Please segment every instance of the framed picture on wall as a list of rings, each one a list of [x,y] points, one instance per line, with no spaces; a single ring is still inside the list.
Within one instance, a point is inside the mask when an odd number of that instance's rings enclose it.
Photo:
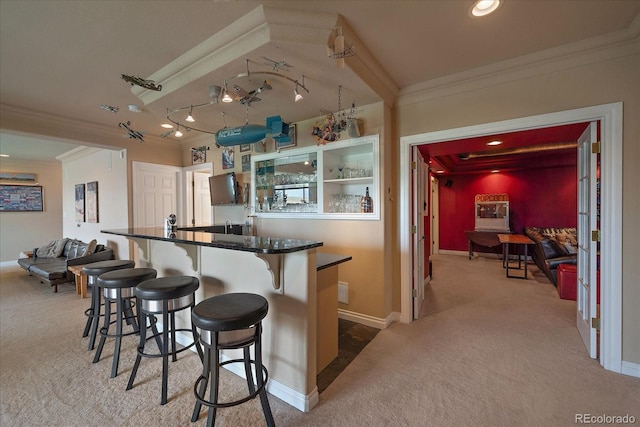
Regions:
[[[86,190],[86,221],[89,223],[99,223],[98,212],[98,181],[87,183]]]
[[[239,150],[241,152],[246,152],[251,151],[251,144],[241,144]]]
[[[75,184],[75,218],[76,222],[85,222],[85,184]]]
[[[41,186],[13,185],[0,185],[0,211],[5,212],[42,212],[44,207],[43,198],[43,187]]]
[[[242,172],[246,172],[251,170],[251,156],[250,154],[246,154],[241,156],[242,170]]]
[[[206,159],[206,149],[205,147],[202,147],[198,148],[193,148],[191,149],[192,159],[192,164],[200,164],[205,163]]]
[[[235,165],[234,164],[234,149],[231,147],[224,147],[222,151],[222,163],[223,169],[233,169]]]
[[[289,133],[288,131],[289,141],[287,142],[276,142],[276,149],[279,150],[283,148],[287,148],[294,147],[297,145],[296,136],[296,124],[290,124],[289,127]]]

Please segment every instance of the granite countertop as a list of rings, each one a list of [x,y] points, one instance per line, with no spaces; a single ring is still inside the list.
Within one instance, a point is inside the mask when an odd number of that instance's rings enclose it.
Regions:
[[[301,251],[322,246],[324,242],[308,240],[239,235],[215,233],[200,231],[177,230],[173,232],[165,231],[163,227],[142,227],[123,229],[101,230],[102,233],[138,238],[204,246],[256,253],[273,254],[288,253]]]
[[[327,268],[335,266],[348,261],[352,260],[351,256],[346,255],[323,253],[318,252],[316,256],[316,261],[317,271]]]

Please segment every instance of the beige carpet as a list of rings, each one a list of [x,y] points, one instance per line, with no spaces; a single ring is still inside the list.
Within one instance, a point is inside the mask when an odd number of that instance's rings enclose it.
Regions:
[[[270,401],[277,426],[540,426],[574,426],[575,414],[616,415],[632,414],[640,424],[640,380],[602,370],[596,361],[589,359],[575,327],[575,302],[560,300],[553,286],[537,272],[529,280],[505,279],[500,261],[441,255],[434,260],[434,279],[427,289],[423,318],[409,325],[396,323],[379,333],[334,382],[321,395],[319,405],[306,415],[270,395]],[[109,380],[112,341],[107,343],[101,362],[91,364],[92,354],[86,350],[87,339],[81,337],[88,299],[81,300],[72,286],[61,286],[58,295],[16,266],[0,270],[0,425],[5,426],[103,426],[107,425],[170,426],[204,425],[206,417],[204,410],[198,423],[191,424],[189,420],[193,405],[192,385],[201,370],[196,354],[189,354],[170,364],[169,403],[160,407],[160,361],[144,359],[133,390],[124,391],[135,355],[136,338],[125,339],[119,376]],[[265,425],[258,400],[239,407],[219,410],[217,426],[256,426]],[[222,398],[226,399],[244,392],[243,380],[223,370]]]

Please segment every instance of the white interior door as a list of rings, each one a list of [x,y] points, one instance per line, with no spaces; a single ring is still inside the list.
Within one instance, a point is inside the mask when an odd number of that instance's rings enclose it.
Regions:
[[[597,241],[592,240],[592,231],[597,231],[597,219],[596,215],[597,209],[597,154],[592,154],[592,143],[596,142],[597,136],[597,122],[592,122],[578,140],[578,253],[577,276],[577,327],[591,358],[598,358],[597,345],[597,329],[592,326],[592,318],[597,318],[597,284],[596,280],[597,260]]]
[[[177,199],[178,195],[177,184],[177,178],[180,168],[170,166],[133,162],[132,173],[135,184],[132,191],[133,195],[134,227],[163,227],[165,218],[172,213],[177,214]]]
[[[415,165],[412,176],[413,186],[413,218],[412,222],[413,258],[413,299],[414,303],[413,312],[413,318],[418,319],[424,299],[425,269],[425,264],[424,260],[425,248],[424,217],[427,211],[427,202],[425,190],[426,186],[426,172],[427,168],[421,153],[419,151],[417,146],[413,146],[413,164]]]
[[[194,225],[211,225],[212,221],[212,211],[208,177],[211,175],[207,172],[197,171],[193,173],[193,209],[194,213],[193,222]]]

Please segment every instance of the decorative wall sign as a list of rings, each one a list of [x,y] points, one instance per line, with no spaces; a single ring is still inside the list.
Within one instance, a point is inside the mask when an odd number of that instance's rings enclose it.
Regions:
[[[240,147],[239,151],[242,152],[246,152],[251,151],[251,144],[241,144]]]
[[[75,184],[75,218],[76,222],[85,222],[85,184]]]
[[[43,186],[4,185],[0,185],[0,211],[5,212],[42,212],[44,204],[43,201]]]
[[[233,147],[224,147],[222,151],[222,161],[223,169],[233,169],[234,167],[234,151]]]
[[[98,198],[98,181],[87,183],[86,190],[86,221],[89,223],[99,223]]]
[[[5,181],[22,182],[29,183],[27,182],[36,183],[37,174],[26,173],[22,173],[2,172],[0,175],[0,181]]]

